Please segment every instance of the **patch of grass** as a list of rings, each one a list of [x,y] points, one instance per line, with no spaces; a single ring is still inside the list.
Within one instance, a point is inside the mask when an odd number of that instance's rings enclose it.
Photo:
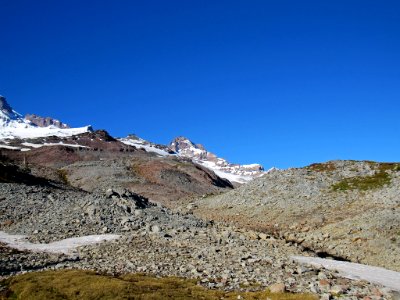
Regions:
[[[68,179],[67,172],[67,171],[63,169],[59,169],[58,168],[57,173],[61,181],[65,184],[69,185],[70,183]]]
[[[336,167],[333,162],[328,162],[326,163],[315,163],[310,165],[306,167],[309,171],[310,170],[318,172],[327,172],[336,170]]]
[[[49,271],[29,273],[16,276],[6,280],[1,284],[5,287],[0,295],[0,300],[13,299],[47,300],[58,299],[83,299],[87,300],[102,299],[155,299],[153,300],[175,299],[237,299],[239,295],[244,299],[296,300],[311,300],[318,299],[315,295],[305,294],[292,294],[288,293],[272,294],[267,291],[255,292],[228,292],[217,290],[210,290],[196,284],[196,280],[190,280],[173,277],[163,278],[159,278],[137,274],[132,274],[115,277],[100,275],[94,272],[77,270],[63,270],[59,271]]]
[[[400,163],[378,163],[377,169],[380,171],[400,171]]]
[[[128,170],[130,170],[135,175],[139,176],[143,176],[143,171],[141,167],[141,164],[138,162],[134,162],[129,166]]]
[[[259,289],[261,285],[260,283],[253,281],[251,281],[246,284],[240,283],[239,286],[240,288],[245,289]]]
[[[333,185],[332,186],[332,190],[335,191],[358,190],[362,190],[363,191],[380,188],[387,184],[390,184],[391,180],[389,174],[384,171],[378,171],[374,175],[366,176],[361,177],[361,176],[346,178]]]

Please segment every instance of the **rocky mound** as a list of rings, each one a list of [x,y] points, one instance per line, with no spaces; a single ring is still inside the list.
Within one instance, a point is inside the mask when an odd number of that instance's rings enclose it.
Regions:
[[[273,171],[246,185],[222,195],[212,196],[199,200],[197,214],[211,219],[231,221],[247,227],[265,231],[300,245],[306,249],[312,249],[320,253],[320,256],[329,256],[388,268],[394,270],[400,271],[400,200],[398,196],[400,191],[400,164],[350,161],[333,161],[326,163],[312,165],[304,168]]]
[[[25,169],[30,169],[32,174],[54,181],[58,181],[88,191],[93,191],[99,188],[106,189],[111,186],[122,187],[146,196],[154,202],[159,202],[169,206],[174,206],[177,201],[213,193],[219,193],[225,190],[234,188],[230,182],[219,177],[213,172],[190,161],[174,156],[164,156],[128,145],[111,137],[104,129],[68,137],[60,137],[54,136],[29,139],[14,139],[7,145],[13,149],[0,149],[0,153],[6,158]]]
[[[161,203],[169,207],[174,207],[182,202],[190,202],[192,197],[214,193],[218,194],[228,189],[232,189],[231,183],[218,177],[211,171],[207,169],[189,162],[183,161],[174,157],[149,157],[136,155],[123,159],[119,159],[98,161],[76,162],[61,169],[64,174],[66,179],[70,185],[89,191],[96,191],[99,187],[105,189],[110,186],[116,186],[128,189],[148,197],[153,202]]]

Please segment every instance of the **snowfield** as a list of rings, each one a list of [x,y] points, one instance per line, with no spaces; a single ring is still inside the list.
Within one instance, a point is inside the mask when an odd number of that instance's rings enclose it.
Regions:
[[[25,139],[43,137],[55,136],[62,137],[66,137],[80,134],[92,131],[91,126],[87,126],[78,128],[66,128],[61,129],[55,126],[41,127],[35,125],[14,110],[10,111],[4,111],[0,110],[0,140],[20,138],[18,139]]]
[[[341,276],[350,279],[361,280],[365,280],[372,283],[379,284],[396,291],[400,291],[400,272],[397,272],[378,267],[371,266],[355,263],[345,262],[319,258],[312,257],[294,256],[293,260],[303,264],[313,265],[319,267],[321,266],[329,270],[337,270]]]
[[[9,139],[14,139],[16,138],[25,139],[54,136],[63,137],[67,137],[84,133],[91,131],[91,127],[87,126],[79,128],[75,128],[61,129],[53,126],[45,127],[35,127],[31,125],[30,126],[26,124],[20,124],[23,126],[7,127],[0,128],[0,140]]]
[[[27,241],[26,236],[20,235],[11,235],[4,232],[0,230],[0,242],[5,244],[12,248],[23,251],[24,250],[35,252],[59,253],[68,254],[73,254],[76,250],[80,246],[95,244],[106,241],[111,241],[120,238],[120,235],[107,234],[99,235],[92,235],[80,237],[70,238],[47,244],[35,244]]]

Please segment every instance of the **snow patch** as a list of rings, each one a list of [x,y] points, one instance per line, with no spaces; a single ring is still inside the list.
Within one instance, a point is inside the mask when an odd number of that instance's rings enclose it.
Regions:
[[[341,276],[349,279],[360,280],[365,280],[375,284],[379,284],[387,287],[391,289],[396,291],[400,291],[400,272],[397,272],[378,267],[371,266],[355,263],[345,262],[319,258],[298,256],[293,256],[292,259],[298,262],[303,264],[307,264],[319,267],[321,266],[329,270],[337,270]]]
[[[19,147],[15,147],[6,145],[0,145],[0,148],[14,150],[19,150],[20,148]]]
[[[21,251],[25,250],[35,252],[60,253],[71,254],[75,251],[77,247],[95,244],[106,241],[111,241],[120,238],[120,235],[110,234],[97,235],[93,235],[71,238],[66,239],[54,242],[47,244],[35,244],[27,241],[26,236],[20,235],[11,235],[4,232],[0,230],[0,243],[4,243],[10,247]]]
[[[142,139],[134,140],[127,138],[123,138],[125,139],[120,139],[121,142],[127,145],[133,146],[139,149],[141,148],[147,151],[148,152],[152,152],[157,154],[161,156],[166,156],[173,155],[166,151],[158,148],[152,145],[148,142]]]
[[[24,146],[34,148],[40,148],[46,146],[44,147],[55,146],[65,146],[79,148],[89,148],[91,147],[85,146],[84,146],[76,144],[66,144],[62,142],[56,143],[50,143],[36,144],[25,142],[21,144]],[[23,151],[29,151],[30,149],[26,150]]]

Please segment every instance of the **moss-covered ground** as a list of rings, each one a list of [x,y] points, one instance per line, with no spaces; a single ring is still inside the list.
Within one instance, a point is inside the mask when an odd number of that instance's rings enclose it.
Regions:
[[[305,300],[318,299],[316,296],[307,294],[295,294],[285,293],[273,294],[268,291],[250,292],[227,292],[219,290],[210,290],[196,284],[194,280],[183,279],[174,277],[160,278],[138,274],[131,274],[114,277],[95,273],[90,271],[74,270],[61,270],[59,271],[52,271],[34,272],[16,276],[3,281],[0,296],[0,300],[11,299],[49,300],[56,299],[86,299],[90,300],[109,299],[187,299],[267,299],[276,300],[280,299],[295,300]]]

